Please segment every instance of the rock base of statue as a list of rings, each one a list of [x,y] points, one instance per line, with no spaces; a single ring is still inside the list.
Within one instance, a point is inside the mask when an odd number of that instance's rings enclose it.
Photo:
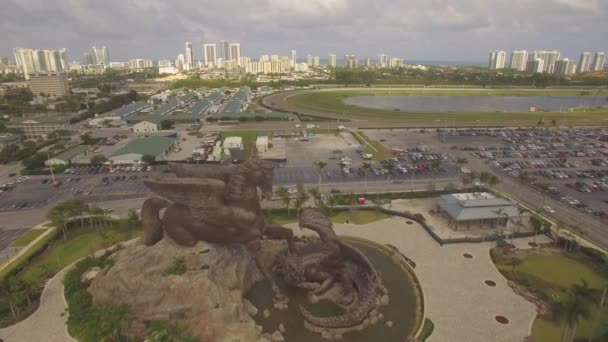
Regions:
[[[262,278],[253,259],[244,247],[238,244],[224,245],[201,242],[193,247],[178,246],[167,238],[152,246],[146,246],[142,243],[137,243],[120,250],[111,257],[115,263],[107,270],[103,270],[95,275],[89,288],[94,304],[128,305],[130,312],[126,332],[130,336],[143,337],[147,335],[150,321],[168,321],[177,323],[186,328],[202,341],[266,341],[261,335],[261,329],[255,323],[249,314],[252,309],[250,304],[243,300],[243,294],[256,282]],[[264,240],[262,249],[264,265],[272,265],[277,254],[285,248],[285,242]]]

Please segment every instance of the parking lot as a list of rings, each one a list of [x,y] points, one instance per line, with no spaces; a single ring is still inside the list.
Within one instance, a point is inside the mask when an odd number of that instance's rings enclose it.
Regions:
[[[472,158],[487,160],[490,166],[501,174],[526,183],[546,195],[580,211],[595,217],[608,224],[608,145],[605,141],[606,133],[601,129],[581,129],[543,130],[481,130],[453,131],[449,133],[447,140],[450,144],[458,142],[460,150],[467,151]],[[549,207],[544,209],[550,212],[556,209]]]
[[[362,164],[363,161],[357,152],[357,148],[360,147],[357,141],[348,133],[342,133],[338,135],[328,134],[321,134],[314,136],[302,138],[286,138],[287,167],[314,167],[313,163],[321,161],[327,163],[327,169],[341,169],[339,162],[340,156],[345,156],[353,160],[354,164]]]

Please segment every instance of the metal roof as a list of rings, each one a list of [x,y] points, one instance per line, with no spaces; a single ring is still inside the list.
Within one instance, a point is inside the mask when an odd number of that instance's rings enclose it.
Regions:
[[[53,159],[57,159],[65,161],[69,161],[75,157],[85,152],[90,147],[87,145],[78,145],[63,152],[53,157]]]
[[[172,100],[163,105],[160,106],[156,109],[148,114],[149,115],[156,115],[160,116],[165,115],[173,111],[178,108],[180,104],[178,100]]]
[[[157,157],[166,151],[175,143],[176,139],[175,137],[161,136],[149,136],[136,139],[112,154],[111,157],[115,158],[119,156],[131,154],[140,155],[144,155],[148,154]]]
[[[439,205],[453,219],[457,221],[504,218],[505,216],[514,217],[529,216],[529,213],[520,214],[519,209],[510,202],[500,198],[474,199],[461,200],[452,195],[441,195]]]
[[[124,117],[142,110],[143,109],[149,106],[149,104],[145,101],[137,101],[139,102],[134,102],[130,104],[117,109],[112,112],[111,115]]]

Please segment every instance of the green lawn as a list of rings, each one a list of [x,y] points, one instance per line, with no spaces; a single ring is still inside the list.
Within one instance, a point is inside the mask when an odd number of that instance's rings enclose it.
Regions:
[[[556,301],[562,301],[567,299],[569,295],[568,291],[573,284],[580,284],[583,279],[593,288],[601,291],[608,281],[600,276],[591,268],[579,261],[561,254],[529,254],[523,262],[513,268],[509,265],[497,263],[497,268],[508,278],[515,278],[520,282],[526,283]],[[601,312],[598,306],[594,305],[592,309],[594,319],[581,321],[577,329],[577,338],[586,338],[592,334],[596,337],[608,323],[608,309],[604,308]],[[538,318],[533,322],[532,335],[534,341],[559,341],[561,333],[561,328],[560,324],[544,318]],[[594,331],[595,324],[594,320],[598,318],[597,331]],[[515,274],[511,273],[514,269]]]
[[[22,235],[17,239],[10,244],[10,247],[25,247],[39,236],[48,230],[45,229],[31,229]]]
[[[390,151],[383,145],[379,142],[374,140],[369,139],[362,131],[351,132],[354,138],[358,141],[361,146],[365,148],[366,152],[373,155],[373,159],[377,161],[382,160],[393,158],[394,156],[391,151]]]
[[[497,89],[498,90],[466,89],[433,89],[429,90],[413,89],[377,89],[343,89],[301,92],[288,97],[287,101],[290,105],[323,113],[344,115],[344,119],[376,120],[397,120],[406,124],[428,124],[435,121],[441,122],[445,121],[449,125],[462,125],[467,123],[477,125],[481,124],[490,125],[534,125],[542,118],[547,125],[554,119],[561,125],[583,124],[588,125],[605,125],[608,114],[608,107],[601,110],[586,112],[498,112],[406,112],[362,107],[344,104],[344,99],[353,96],[380,96],[395,95],[428,96],[446,95],[457,96],[579,96],[581,90],[537,90],[533,89],[521,90]],[[602,91],[589,94],[595,96],[607,96],[608,92]]]
[[[79,259],[84,257],[97,251],[111,246],[118,242],[128,240],[141,235],[142,230],[129,230],[121,228],[102,228],[100,233],[95,230],[83,229],[76,232],[65,241],[60,237],[46,250],[39,256],[38,256],[17,275],[23,280],[35,284],[39,284],[46,278],[45,275],[53,275],[68,265]]]

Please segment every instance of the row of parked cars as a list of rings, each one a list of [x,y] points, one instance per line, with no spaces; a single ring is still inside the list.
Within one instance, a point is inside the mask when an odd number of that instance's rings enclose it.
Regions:
[[[581,178],[585,179],[587,178],[608,179],[608,170],[589,169],[587,170],[578,170],[574,171],[568,170],[569,171],[561,170],[540,170],[536,172],[538,174],[546,178],[559,179],[568,179]]]
[[[471,155],[479,159],[493,159],[516,158],[580,158],[589,157],[591,158],[608,156],[608,150],[576,150],[554,151],[523,151],[501,150],[499,151],[477,151],[471,152]]]
[[[552,160],[527,160],[505,161],[495,162],[495,164],[502,168],[506,170],[517,169],[535,169],[558,168],[577,168],[581,166],[576,163],[570,162],[565,159],[554,159]]]
[[[580,192],[590,193],[594,192],[607,191],[608,189],[608,179],[603,180],[593,181],[578,181],[574,183],[569,183],[565,185],[570,187]]]

